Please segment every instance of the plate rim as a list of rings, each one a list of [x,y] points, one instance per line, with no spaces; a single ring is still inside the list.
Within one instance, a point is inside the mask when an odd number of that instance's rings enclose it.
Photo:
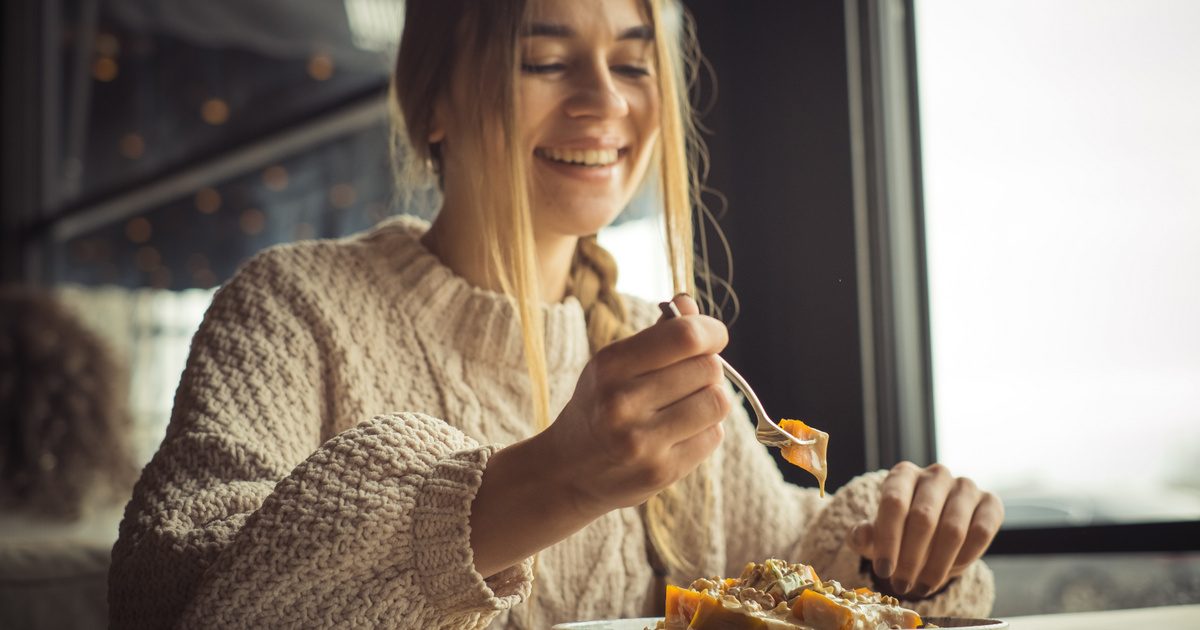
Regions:
[[[660,616],[656,617],[650,617],[605,619],[598,620],[567,622],[556,624],[550,630],[599,630],[604,626],[600,624],[609,624],[617,622],[634,622],[649,625],[653,625],[664,618]],[[935,623],[939,620],[955,620],[971,622],[976,622],[972,625],[966,626],[943,626],[959,630],[1004,630],[1010,627],[1009,623],[1003,619],[966,617],[940,616],[930,616],[923,618]]]

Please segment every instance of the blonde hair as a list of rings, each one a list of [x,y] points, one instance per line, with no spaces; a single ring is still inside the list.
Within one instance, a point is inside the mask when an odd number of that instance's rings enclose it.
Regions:
[[[515,79],[519,72],[518,37],[527,6],[526,0],[407,0],[404,30],[389,97],[393,123],[393,159],[401,186],[412,192],[435,184],[442,160],[440,145],[427,142],[434,127],[434,108],[439,99],[449,99],[451,78],[469,58],[477,106],[457,113],[469,132],[454,137],[456,156],[477,161],[466,184],[467,197],[480,215],[480,241],[486,243],[491,275],[515,306],[521,322],[537,430],[543,430],[551,424],[546,356],[524,150],[517,134]],[[667,235],[667,247],[675,292],[696,295],[692,211],[704,212],[700,197],[704,150],[687,96],[700,57],[688,14],[676,0],[642,0],[654,30],[661,106],[660,141],[655,153]],[[623,300],[616,290],[617,263],[592,235],[579,239],[571,271],[569,289],[584,309],[591,353],[634,332]],[[652,545],[667,566],[691,574],[698,566],[671,542],[674,519],[689,503],[676,485],[653,496],[646,504],[646,525]],[[706,511],[712,508],[712,491],[707,489],[703,501]],[[711,293],[700,303],[712,306]],[[497,129],[503,144],[493,144]]]

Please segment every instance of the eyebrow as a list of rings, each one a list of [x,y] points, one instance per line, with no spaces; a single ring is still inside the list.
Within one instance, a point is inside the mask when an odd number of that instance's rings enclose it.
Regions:
[[[569,26],[561,24],[535,22],[528,25],[520,34],[524,37],[551,37],[568,38],[576,36],[576,31]],[[631,40],[654,41],[654,27],[647,25],[639,25],[623,29],[617,36],[616,40]]]

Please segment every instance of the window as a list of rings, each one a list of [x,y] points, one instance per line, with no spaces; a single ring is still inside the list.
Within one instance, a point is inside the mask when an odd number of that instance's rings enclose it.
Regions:
[[[937,448],[941,460],[1004,496],[1010,527],[1200,519],[1200,273],[1200,118],[1194,114],[1200,91],[1200,4],[1187,0],[1077,0],[1039,1],[919,0],[915,9]]]

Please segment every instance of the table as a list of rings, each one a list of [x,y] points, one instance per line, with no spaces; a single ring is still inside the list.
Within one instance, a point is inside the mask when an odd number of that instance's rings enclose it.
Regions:
[[[1006,618],[1012,630],[1200,630],[1200,604],[1194,605],[1170,606],[1152,608],[1012,617]]]

